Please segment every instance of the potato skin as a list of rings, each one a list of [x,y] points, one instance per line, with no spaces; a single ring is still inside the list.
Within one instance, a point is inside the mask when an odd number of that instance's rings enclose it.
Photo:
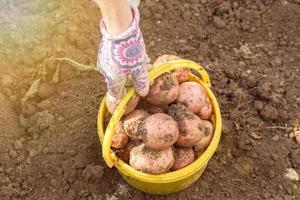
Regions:
[[[172,117],[164,113],[160,113],[152,115],[151,116],[147,118],[140,124],[138,129],[139,133],[143,136],[143,141],[146,147],[156,150],[161,150],[166,149],[172,146],[177,140],[179,136],[179,131],[177,123]]]
[[[129,137],[130,139],[135,140],[142,140],[142,134],[141,136],[138,132],[138,128],[139,124],[143,121],[149,116],[150,116],[146,111],[139,109],[132,111],[131,113],[126,116],[125,117],[123,122],[126,133]]]
[[[179,84],[177,80],[172,74],[168,73],[165,73],[160,76],[154,80],[154,82],[150,87],[149,93],[147,97],[147,100],[152,104],[158,106],[163,106],[175,102],[179,94]]]
[[[139,94],[138,96],[137,94],[136,96],[129,100],[128,104],[127,105],[126,109],[124,113],[124,115],[126,115],[133,111],[136,107],[139,102],[140,98]],[[109,112],[109,113],[113,114],[113,113],[118,105],[113,102],[109,101],[107,97],[106,99],[106,106]]]
[[[136,96],[129,100],[129,102],[127,104],[126,111],[125,109],[124,115],[126,115],[133,111],[136,107],[138,104],[140,100],[140,97],[141,96],[137,95]]]
[[[129,162],[131,166],[137,170],[150,174],[154,174],[156,175],[165,173],[173,166],[174,160],[173,152],[171,147],[167,148],[168,149],[158,151],[150,149],[145,146],[145,144],[142,144],[138,146],[133,148],[130,154],[130,160]]]
[[[198,143],[205,135],[204,130],[201,129],[202,121],[198,116],[192,113],[189,113],[187,117],[183,120],[178,122],[178,126],[179,128],[180,134],[176,143],[176,145],[184,147],[191,147]]]
[[[128,144],[123,148],[117,151],[116,154],[121,160],[128,164],[129,164],[130,157],[130,153],[133,148],[143,143],[139,141],[137,141],[129,140]]]
[[[173,151],[174,153],[174,163],[171,169],[173,171],[175,171],[183,168],[187,166],[193,162],[194,162],[195,158],[194,152],[193,148],[177,147],[175,147]]]
[[[202,127],[202,120],[195,114],[188,111],[186,107],[182,104],[178,103],[179,104],[174,104],[170,106],[169,105],[168,114],[170,115],[177,121],[180,134],[176,143],[177,146],[188,147],[192,147],[196,144],[205,136],[204,131]]]
[[[189,79],[189,70],[186,68],[180,68],[176,69],[171,71],[173,72],[171,72],[176,78],[179,83],[179,84],[185,82],[187,82]]]
[[[120,121],[117,127],[114,136],[113,134],[112,142],[111,146],[116,149],[120,149],[127,145],[127,144],[129,140],[129,139],[124,129],[122,121],[121,123]]]
[[[180,59],[180,58],[174,55],[165,55],[167,54],[159,56],[155,62],[153,64],[154,67],[156,67],[161,64],[163,64],[169,61],[176,60]]]
[[[197,114],[201,119],[205,120],[209,120],[211,117],[213,112],[211,103],[208,97],[206,97],[204,105],[201,109]]]
[[[150,104],[147,100],[143,99],[139,102],[139,105],[137,107],[146,111],[151,114],[164,113],[167,111],[167,107],[169,106],[158,106]]]
[[[183,67],[184,68],[179,68],[171,71],[171,72],[176,78],[179,83],[185,82],[189,80],[189,73],[188,69]],[[162,55],[157,58],[157,60],[153,63],[154,67],[158,67],[156,66],[173,60],[177,60],[181,58],[178,57],[173,55]]]
[[[204,88],[199,84],[195,82],[185,82],[180,85],[180,92],[178,97],[177,102],[184,104],[187,108],[187,110],[193,113],[197,113],[201,111],[201,109],[205,106],[206,94]]]
[[[209,121],[204,120],[203,119],[202,124],[205,134],[204,138],[199,141],[194,147],[195,151],[200,152],[204,152],[205,150],[209,145],[213,136],[214,132],[213,124]]]

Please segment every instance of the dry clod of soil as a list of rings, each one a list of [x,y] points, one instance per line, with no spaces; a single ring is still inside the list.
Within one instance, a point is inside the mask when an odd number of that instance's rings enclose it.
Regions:
[[[279,57],[275,57],[275,59],[270,62],[271,66],[273,67],[277,67],[282,65],[282,61]]]
[[[11,75],[5,74],[7,75],[4,75],[0,76],[0,84],[1,88],[4,88],[11,87],[14,81],[14,80]]]
[[[260,113],[262,115],[263,119],[268,120],[266,121],[277,120],[279,116],[278,110],[274,107],[270,105],[266,105],[262,110]]]
[[[297,150],[292,150],[291,152],[291,156],[292,160],[295,164],[296,166],[300,166],[300,148],[295,149]]]
[[[225,20],[223,20],[218,16],[213,16],[213,21],[216,27],[220,29],[224,28],[226,25],[227,24],[223,21]]]
[[[100,180],[102,177],[104,173],[104,167],[99,165],[87,165],[85,169],[84,169],[82,173],[82,177],[83,177],[85,181],[89,181]]]
[[[19,150],[23,148],[23,145],[21,141],[20,140],[16,140],[14,143],[14,145],[15,149]]]
[[[56,89],[54,85],[52,84],[46,83],[48,82],[42,82],[44,83],[40,83],[37,94],[39,94],[37,95],[43,99],[49,98],[50,97],[55,93]]]
[[[276,135],[272,137],[273,142],[274,141],[278,141],[280,137],[278,136],[280,135]]]

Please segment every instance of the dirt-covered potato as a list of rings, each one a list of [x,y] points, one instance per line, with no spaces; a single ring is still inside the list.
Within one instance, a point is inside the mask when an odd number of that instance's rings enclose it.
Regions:
[[[176,78],[172,74],[168,73],[165,73],[155,79],[154,83],[150,86],[149,95],[148,93],[147,100],[152,104],[158,106],[163,106],[175,102],[179,94],[179,84]]]
[[[130,100],[129,101],[127,104],[126,111],[125,109],[124,115],[126,115],[133,111],[136,107],[138,104],[140,100],[140,96],[138,95],[137,95]]]
[[[174,55],[162,55],[157,58],[157,59],[153,64],[154,67],[156,67],[161,64],[163,64],[169,61],[176,60],[180,59],[180,58]]]
[[[194,151],[195,159],[195,160],[199,158],[205,151],[205,150],[201,151]]]
[[[209,120],[211,117],[213,112],[211,103],[208,97],[206,97],[204,105],[201,109],[197,114],[201,119],[205,120]]]
[[[193,148],[177,147],[175,148],[174,149],[174,163],[172,167],[171,168],[172,171],[175,171],[183,168],[187,166],[192,163],[195,159],[194,151]]]
[[[176,143],[177,146],[188,147],[192,147],[200,141],[205,135],[204,131],[202,127],[202,121],[198,116],[193,113],[187,111],[187,109],[184,105],[179,103],[180,104],[174,104],[169,107],[168,113],[177,121],[179,129],[179,134],[180,132],[178,139]]]
[[[186,68],[180,68],[178,69],[172,70],[171,72],[176,78],[179,83],[187,82],[189,79],[189,70]]]
[[[124,113],[124,115],[126,115],[133,111],[136,107],[139,102],[140,98],[140,97],[141,96],[137,95],[130,100],[129,101],[127,105],[126,109]],[[119,102],[110,101],[107,97],[106,99],[106,105],[109,112],[109,113],[113,114],[113,113],[118,105]]]
[[[145,144],[142,144],[138,146],[133,148],[130,154],[130,165],[137,170],[141,171],[145,173],[153,174],[157,174],[156,175],[165,173],[173,166],[174,160],[173,152],[171,147],[168,148],[164,150],[158,150],[160,151],[150,149],[145,146]]]
[[[183,66],[183,68],[179,68],[171,71],[171,72],[176,78],[179,83],[185,82],[189,80],[189,70]],[[157,60],[153,63],[154,67],[156,67],[161,64],[174,60],[176,60],[180,59],[179,57],[172,55],[162,55],[157,58]]]
[[[197,113],[201,111],[201,109],[205,106],[206,94],[206,93],[203,87],[199,84],[195,82],[185,82],[180,85],[180,92],[178,97],[177,102],[180,103],[184,104],[187,108],[187,110],[193,113]]]
[[[146,146],[146,147],[157,150],[161,150],[166,149],[172,146],[177,140],[179,136],[179,132],[177,122],[170,116],[164,113],[159,113],[157,114],[151,115],[151,116],[147,118],[139,125],[138,130],[139,134],[142,135],[143,141]]]
[[[132,111],[131,113],[126,116],[125,117],[123,121],[124,128],[126,132],[130,139],[135,140],[142,140],[142,134],[141,136],[138,132],[138,128],[139,124],[143,121],[149,116],[150,116],[146,111],[139,109]]]
[[[113,134],[112,142],[111,146],[116,149],[120,149],[127,145],[129,139],[124,129],[122,121],[121,123],[120,121],[117,127],[114,136]]]
[[[203,139],[202,139],[194,146],[195,150],[195,151],[199,152],[200,151],[204,151],[209,145],[213,136],[214,132],[213,124],[210,121],[202,120],[202,128],[204,131],[205,135]]]
[[[167,111],[167,107],[169,106],[157,106],[150,104],[147,100],[143,99],[139,102],[139,105],[137,107],[146,111],[151,114],[163,113]]]
[[[116,151],[116,155],[123,161],[124,161],[124,162],[129,164],[130,157],[130,153],[133,148],[143,143],[139,142],[141,141],[137,141],[129,140],[129,141],[125,147]]]

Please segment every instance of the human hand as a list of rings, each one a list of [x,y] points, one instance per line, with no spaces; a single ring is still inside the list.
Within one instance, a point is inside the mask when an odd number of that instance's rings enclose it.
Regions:
[[[136,8],[132,8],[133,18],[131,24],[127,30],[117,35],[112,35],[107,30],[103,19],[100,24],[103,37],[100,45],[97,63],[97,67],[104,76],[106,81],[108,90],[107,95],[107,100],[110,101],[110,105],[114,105],[113,110],[118,104],[125,91],[125,87],[128,77],[131,76],[134,88],[135,88],[137,93],[141,96],[146,96],[149,91],[149,85],[147,65],[146,63],[148,58],[146,51],[142,34],[139,27],[139,13]]]

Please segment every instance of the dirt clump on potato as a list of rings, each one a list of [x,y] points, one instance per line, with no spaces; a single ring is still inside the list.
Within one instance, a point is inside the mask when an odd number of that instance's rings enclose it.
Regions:
[[[137,110],[135,110],[129,114],[124,118],[124,128],[127,134],[130,138],[130,139],[135,140],[141,140],[142,138],[142,137],[138,132],[138,128],[139,124],[143,121],[149,116],[150,116],[146,111],[139,109]]]
[[[176,121],[178,121],[182,120],[187,117],[188,113],[186,107],[181,103],[176,103],[178,104],[173,104],[169,106],[168,110],[168,114],[173,117]]]
[[[213,124],[210,121],[202,120],[202,124],[203,125],[199,126],[199,129],[203,130],[205,135],[204,138],[203,138],[194,146],[195,150],[195,151],[200,152],[204,152],[205,150],[209,145],[212,139],[214,132]]]
[[[168,90],[172,89],[172,86],[173,88],[175,84],[176,84],[173,78],[171,77],[173,76],[166,76],[163,83],[160,87],[161,90]]]

